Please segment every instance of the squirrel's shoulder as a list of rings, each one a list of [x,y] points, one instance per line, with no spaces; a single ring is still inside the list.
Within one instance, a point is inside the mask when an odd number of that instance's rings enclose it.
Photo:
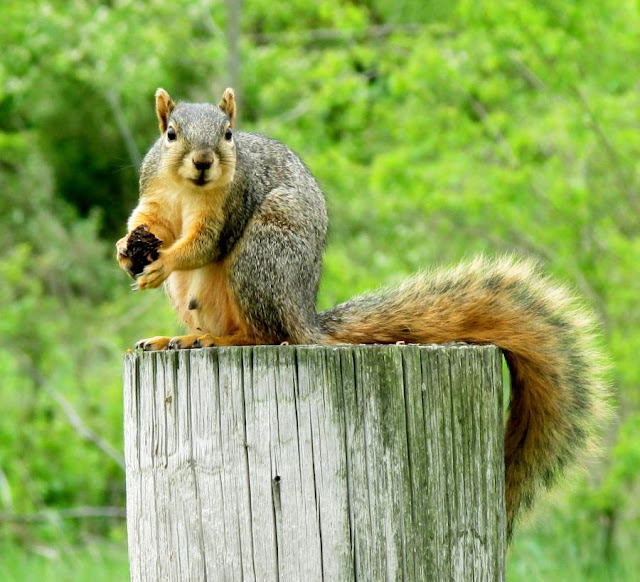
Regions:
[[[298,155],[287,145],[275,139],[259,133],[236,131],[234,137],[236,144],[236,177],[239,182],[249,182],[269,189],[280,186],[294,185],[301,190],[313,190],[320,189],[310,170]]]
[[[261,159],[275,161],[279,159],[290,160],[300,160],[299,156],[288,146],[278,140],[260,133],[240,131],[235,131],[234,136],[236,144],[236,155],[239,157],[245,156],[253,160]]]

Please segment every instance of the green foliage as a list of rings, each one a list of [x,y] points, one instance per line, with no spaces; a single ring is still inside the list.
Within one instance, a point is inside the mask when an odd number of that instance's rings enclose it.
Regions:
[[[81,548],[60,544],[56,548],[41,546],[27,550],[11,543],[3,542],[0,546],[0,578],[5,582],[85,582],[89,580],[96,582],[124,582],[129,579],[129,571],[125,543],[92,542]]]
[[[0,217],[5,243],[0,252],[0,398],[7,411],[0,419],[0,511],[26,513],[48,507],[121,504],[124,488],[122,471],[116,459],[105,457],[104,451],[81,431],[71,417],[78,414],[91,430],[121,450],[121,387],[117,372],[123,345],[132,343],[135,313],[155,309],[151,300],[136,301],[122,292],[121,279],[104,242],[98,238],[98,216],[79,220],[76,211],[65,202],[55,198],[52,172],[42,152],[33,145],[33,131],[0,133],[0,187],[4,193],[0,203]],[[160,326],[166,310],[155,313]],[[167,315],[163,320],[169,328],[173,319]],[[105,524],[96,522],[103,531]]]
[[[152,94],[159,85],[181,99],[214,101],[233,78],[238,80],[241,128],[263,132],[292,146],[310,166],[327,193],[332,223],[319,304],[321,308],[429,265],[478,252],[518,252],[538,257],[549,271],[571,284],[595,311],[602,324],[620,418],[607,433],[604,458],[589,468],[591,477],[539,512],[546,520],[534,521],[517,535],[510,566],[513,580],[535,571],[541,579],[629,577],[637,564],[620,562],[637,532],[640,368],[636,362],[640,346],[637,272],[640,261],[639,91],[634,63],[640,61],[640,8],[634,2],[510,2],[383,0],[274,3],[258,0],[242,2],[239,72],[227,70],[232,40],[228,34],[226,2],[43,1],[31,3],[5,0],[0,38],[0,220],[3,243],[0,252],[0,398],[8,412],[0,420],[0,511],[25,512],[78,505],[122,505],[123,471],[103,445],[121,446],[120,364],[122,351],[138,337],[177,329],[161,293],[132,294],[112,258],[112,242],[123,234],[125,217],[136,202],[136,164],[157,134]],[[53,536],[52,530],[6,526],[0,526],[21,539]],[[114,531],[104,519],[89,526],[64,526],[71,533]],[[72,405],[92,437],[83,436],[62,402]]]
[[[640,567],[640,558],[635,550],[637,546],[638,519],[628,512],[604,511],[583,498],[587,488],[582,484],[571,497],[571,503],[568,512],[565,499],[555,499],[546,507],[540,507],[531,520],[524,534],[516,535],[508,554],[507,581],[545,582],[551,580],[576,580],[592,582],[601,582],[635,580]]]

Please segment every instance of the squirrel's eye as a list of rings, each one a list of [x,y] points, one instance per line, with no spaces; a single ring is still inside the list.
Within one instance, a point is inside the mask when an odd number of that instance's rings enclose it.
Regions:
[[[229,128],[228,127],[225,133],[225,138],[228,142],[229,141],[232,139],[233,133],[231,129]]]
[[[176,138],[176,132],[174,128],[173,127],[169,127],[167,130],[167,139],[170,141],[174,141]]]

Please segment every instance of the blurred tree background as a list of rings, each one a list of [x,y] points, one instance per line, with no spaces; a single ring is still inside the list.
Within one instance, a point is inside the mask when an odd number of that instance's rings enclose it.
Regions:
[[[640,4],[630,0],[540,1],[301,0],[279,3],[266,0],[185,0],[136,2],[132,0],[2,0],[0,44],[0,399],[5,412],[0,418],[0,579],[5,580],[126,580],[121,402],[121,356],[139,337],[180,331],[161,291],[133,295],[113,258],[113,242],[124,233],[125,219],[137,200],[137,165],[157,134],[152,94],[159,85],[181,100],[216,102],[227,84],[238,89],[241,129],[261,132],[287,143],[306,161],[326,191],[332,223],[319,308],[432,264],[450,262],[473,253],[515,251],[540,258],[549,272],[576,288],[598,315],[610,358],[617,416],[606,432],[603,454],[552,496],[544,497],[517,531],[508,564],[509,580],[632,580],[640,573],[640,393],[640,320],[638,271],[640,263],[640,82]]]

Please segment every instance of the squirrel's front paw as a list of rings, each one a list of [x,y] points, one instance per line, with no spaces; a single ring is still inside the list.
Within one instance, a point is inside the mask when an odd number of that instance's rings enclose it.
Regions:
[[[136,289],[141,290],[155,288],[161,285],[169,276],[172,270],[167,261],[161,254],[160,257],[145,267],[141,275],[137,278]]]

